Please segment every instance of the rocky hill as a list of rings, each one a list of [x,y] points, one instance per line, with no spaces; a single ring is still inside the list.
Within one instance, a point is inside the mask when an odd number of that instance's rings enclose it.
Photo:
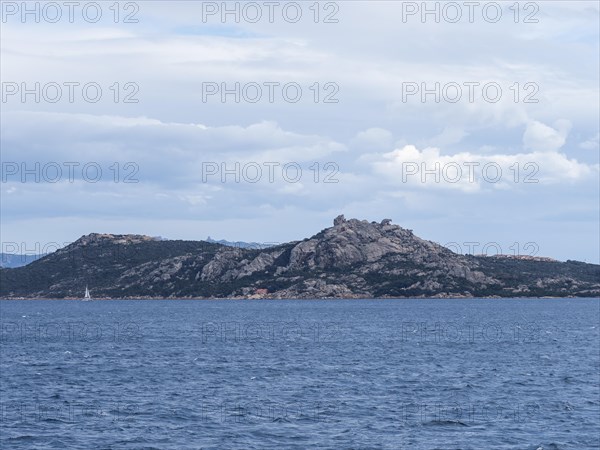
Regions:
[[[593,297],[600,295],[600,266],[573,261],[561,262],[540,258],[494,257],[459,255],[440,245],[415,236],[412,231],[393,224],[387,219],[378,223],[338,217],[334,220],[334,225],[305,240],[262,249],[236,248],[203,241],[170,241],[136,235],[90,234],[59,250],[24,267],[0,270],[0,298],[80,298],[87,284],[95,298],[362,298],[385,297],[467,297],[498,296],[502,297],[577,296]]]

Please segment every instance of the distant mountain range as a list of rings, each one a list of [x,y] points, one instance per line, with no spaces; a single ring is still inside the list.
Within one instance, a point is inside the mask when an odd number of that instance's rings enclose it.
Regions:
[[[12,268],[21,267],[26,265],[46,255],[38,255],[18,254],[4,253],[0,253],[0,268]]]
[[[576,261],[559,262],[548,258],[460,255],[436,243],[416,237],[412,231],[393,224],[387,219],[377,223],[337,216],[333,225],[306,239],[265,248],[252,248],[207,241],[164,240],[138,235],[90,234],[61,249],[23,267],[0,270],[0,298],[81,298],[87,284],[94,298],[291,298],[490,297],[566,297],[570,296],[593,297],[600,295],[600,266]]]
[[[236,241],[218,240],[214,240],[209,236],[206,240],[206,242],[220,244],[225,246],[237,248],[254,249],[263,249],[275,246],[280,243],[272,242],[263,243],[253,242]]]

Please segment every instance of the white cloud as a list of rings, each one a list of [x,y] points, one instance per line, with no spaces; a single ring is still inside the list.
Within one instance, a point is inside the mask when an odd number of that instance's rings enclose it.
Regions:
[[[564,146],[566,139],[571,128],[571,123],[566,120],[561,120],[557,121],[554,128],[534,120],[528,124],[523,137],[523,144],[525,148],[537,152],[555,152]]]
[[[538,151],[529,153],[484,155],[464,152],[444,156],[438,148],[430,147],[420,150],[411,144],[391,152],[380,154],[373,154],[367,157],[376,175],[383,175],[391,185],[400,188],[407,188],[456,190],[471,193],[479,191],[485,187],[505,190],[518,187],[523,184],[549,184],[584,181],[599,175],[599,166],[582,163],[556,151]]]

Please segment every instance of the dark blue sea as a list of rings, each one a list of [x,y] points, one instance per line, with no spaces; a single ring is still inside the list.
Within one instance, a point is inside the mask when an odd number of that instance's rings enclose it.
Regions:
[[[546,449],[600,449],[600,304],[598,299],[502,299],[414,300],[214,301],[1,301],[0,445],[2,449]]]

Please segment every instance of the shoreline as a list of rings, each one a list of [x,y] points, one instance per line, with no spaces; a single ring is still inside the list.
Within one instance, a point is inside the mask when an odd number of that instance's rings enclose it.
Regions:
[[[179,301],[236,301],[245,300],[249,301],[260,300],[279,301],[296,300],[309,301],[332,300],[354,300],[358,301],[365,300],[453,300],[476,299],[530,299],[534,300],[555,299],[593,299],[600,300],[600,297],[570,296],[515,297],[489,296],[476,297],[474,296],[433,296],[431,297],[378,297],[374,298],[360,297],[333,297],[311,298],[278,298],[262,297],[258,298],[242,297],[227,297],[223,298],[219,297],[171,297],[167,298],[161,297],[136,297],[114,298],[102,297],[104,298],[95,298],[86,301],[96,302],[101,301]],[[1,301],[85,301],[81,298],[69,297],[62,298],[27,297],[16,297],[12,298],[0,298]]]

